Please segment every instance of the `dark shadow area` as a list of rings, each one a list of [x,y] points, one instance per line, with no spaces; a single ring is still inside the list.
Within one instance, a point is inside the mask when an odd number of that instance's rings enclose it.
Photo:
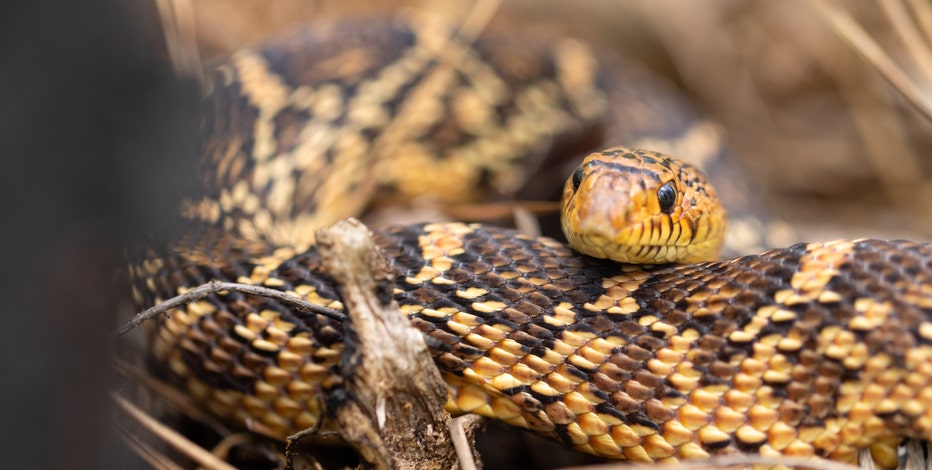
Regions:
[[[123,450],[111,426],[108,393],[110,378],[108,333],[115,327],[115,316],[125,291],[118,285],[126,248],[143,235],[170,236],[178,196],[194,177],[187,169],[196,153],[196,85],[175,80],[161,53],[160,26],[153,6],[143,2],[108,0],[68,2],[40,1],[4,7],[0,15],[0,221],[2,324],[0,331],[0,401],[3,405],[0,436],[5,451],[2,460],[4,468],[122,468]]]

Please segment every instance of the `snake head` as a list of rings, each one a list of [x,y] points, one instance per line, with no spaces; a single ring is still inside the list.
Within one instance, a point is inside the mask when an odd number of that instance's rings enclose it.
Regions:
[[[711,185],[696,167],[656,152],[618,147],[589,154],[566,182],[563,197],[562,220],[563,230],[571,246],[582,254],[627,263],[649,264],[702,262],[716,259],[723,242],[727,217],[724,208]]]

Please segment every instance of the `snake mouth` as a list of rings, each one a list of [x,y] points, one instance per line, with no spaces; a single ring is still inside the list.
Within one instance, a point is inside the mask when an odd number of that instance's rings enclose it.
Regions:
[[[564,220],[564,232],[570,244],[580,253],[599,258],[609,259],[621,263],[646,264],[690,263],[715,260],[723,241],[723,221],[697,218],[690,215],[672,214],[648,215],[621,210],[614,212],[603,210],[577,210],[574,220]]]
[[[642,241],[643,229],[640,224],[634,224],[623,230],[616,230],[610,226],[596,223],[580,224],[576,230],[565,230],[568,241],[578,252],[593,257],[607,259],[622,263],[641,264],[664,264],[677,262],[683,258],[689,247],[684,244],[675,244],[653,241],[649,237]]]

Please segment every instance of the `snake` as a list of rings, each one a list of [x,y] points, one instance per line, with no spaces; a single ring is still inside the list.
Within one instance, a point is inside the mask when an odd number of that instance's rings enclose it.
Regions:
[[[323,23],[257,48],[240,50],[208,77],[200,192],[186,201],[181,213],[191,228],[181,239],[149,249],[144,259],[130,267],[136,303],[152,306],[215,279],[273,288],[332,309],[343,309],[337,287],[322,266],[314,241],[314,228],[362,211],[372,200],[430,198],[444,202],[475,201],[483,193],[514,194],[525,178],[540,177],[553,154],[594,151],[570,172],[564,188],[563,228],[575,249],[553,238],[477,223],[439,222],[397,226],[372,231],[395,279],[394,299],[414,327],[430,338],[431,354],[449,388],[448,412],[480,414],[540,434],[597,457],[645,462],[673,462],[741,452],[854,461],[865,447],[885,466],[896,466],[896,447],[905,439],[932,439],[932,245],[908,241],[857,240],[808,243],[715,261],[725,235],[723,204],[740,220],[742,203],[721,202],[700,167],[712,177],[723,153],[717,145],[705,152],[695,139],[714,130],[678,95],[635,66],[601,56],[575,39],[528,40],[490,31],[470,41],[435,19],[407,17],[346,19]],[[193,301],[152,323],[149,350],[153,367],[216,416],[234,424],[260,423],[280,438],[325,424],[323,396],[340,385],[339,360],[345,346],[342,322],[323,315],[298,312],[273,299],[229,291]],[[684,164],[657,152],[604,145],[610,141],[636,143],[682,142],[703,156]]]

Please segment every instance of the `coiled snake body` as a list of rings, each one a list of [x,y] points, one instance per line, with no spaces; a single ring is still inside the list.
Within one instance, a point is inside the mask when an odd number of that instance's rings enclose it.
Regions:
[[[482,414],[544,434],[591,454],[642,461],[669,461],[737,451],[854,460],[859,448],[893,449],[903,438],[932,438],[932,247],[921,243],[865,240],[802,244],[727,261],[657,267],[623,264],[582,256],[551,239],[526,236],[512,230],[459,222],[399,227],[374,234],[396,277],[395,297],[414,326],[435,339],[432,353],[450,388],[449,411]],[[482,39],[468,46],[430,22],[398,23],[380,20],[365,25],[341,23],[262,51],[241,53],[217,75],[207,133],[204,192],[185,209],[195,228],[166,255],[154,256],[133,268],[140,303],[153,304],[215,278],[291,291],[314,303],[338,309],[343,307],[309,237],[315,227],[360,209],[377,185],[405,193],[464,198],[485,184],[504,192],[514,190],[521,157],[536,158],[596,133],[630,142],[690,135],[698,121],[684,111],[662,125],[630,118],[616,130],[602,119],[676,113],[680,106],[653,113],[650,107],[677,103],[669,94],[636,79],[599,69],[597,60],[576,42],[562,42],[543,52],[526,45]],[[236,422],[259,421],[282,436],[317,425],[323,413],[318,395],[341,380],[335,369],[343,345],[342,324],[323,316],[297,313],[275,301],[231,292],[191,303],[158,323],[151,355],[215,414]],[[390,167],[392,161],[408,161],[428,174]],[[647,87],[643,97],[629,86]]]

